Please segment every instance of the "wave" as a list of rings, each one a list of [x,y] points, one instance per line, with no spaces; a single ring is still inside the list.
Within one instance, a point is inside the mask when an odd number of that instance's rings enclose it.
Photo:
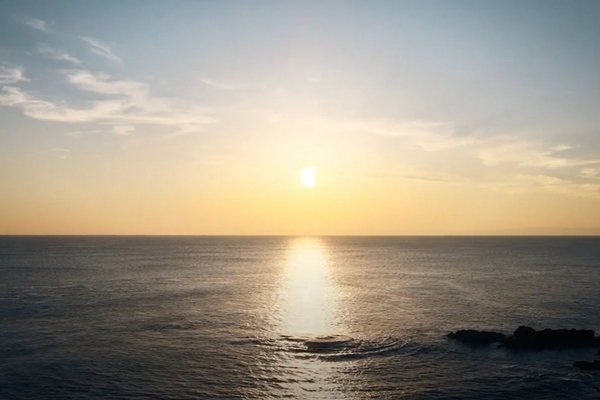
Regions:
[[[341,361],[347,361],[398,355],[419,355],[442,351],[440,346],[417,343],[390,337],[375,339],[361,339],[343,335],[332,335],[308,337],[283,335],[276,338],[247,338],[235,340],[236,345],[248,345],[273,348],[282,353],[286,353],[304,359],[317,358],[321,360],[334,362]]]

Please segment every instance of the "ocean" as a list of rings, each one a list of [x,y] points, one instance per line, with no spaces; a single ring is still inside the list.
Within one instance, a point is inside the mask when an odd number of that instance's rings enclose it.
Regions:
[[[594,360],[598,348],[518,352],[495,346],[470,347],[447,339],[447,332],[469,328],[511,332],[520,325],[542,328],[582,328],[600,330],[600,238],[592,237],[74,237],[0,237],[0,399],[464,399],[600,399],[600,371],[580,371],[571,366],[575,360]]]

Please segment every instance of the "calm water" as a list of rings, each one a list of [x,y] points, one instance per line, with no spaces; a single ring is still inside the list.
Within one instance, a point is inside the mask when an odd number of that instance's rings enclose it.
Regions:
[[[522,323],[539,328],[573,327],[600,330],[600,238],[347,238],[73,237],[0,237],[0,399],[197,399],[269,399],[290,398],[323,399],[600,399],[600,373],[574,370],[573,360],[593,360],[597,349],[517,353],[492,347],[471,349],[445,339],[446,332],[462,328],[492,329],[509,333]]]

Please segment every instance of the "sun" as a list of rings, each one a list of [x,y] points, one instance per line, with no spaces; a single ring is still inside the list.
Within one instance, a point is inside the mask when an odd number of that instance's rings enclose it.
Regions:
[[[315,172],[314,168],[310,167],[304,167],[300,169],[300,183],[306,188],[313,188],[316,182]]]

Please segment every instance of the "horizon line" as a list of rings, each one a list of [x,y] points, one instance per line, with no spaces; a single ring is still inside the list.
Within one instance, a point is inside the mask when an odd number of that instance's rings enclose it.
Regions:
[[[3,237],[357,237],[391,238],[412,237],[600,237],[600,233],[582,233],[558,234],[550,233],[546,234],[542,233],[530,234],[524,233],[522,234],[361,234],[263,234],[0,234],[0,238]]]

